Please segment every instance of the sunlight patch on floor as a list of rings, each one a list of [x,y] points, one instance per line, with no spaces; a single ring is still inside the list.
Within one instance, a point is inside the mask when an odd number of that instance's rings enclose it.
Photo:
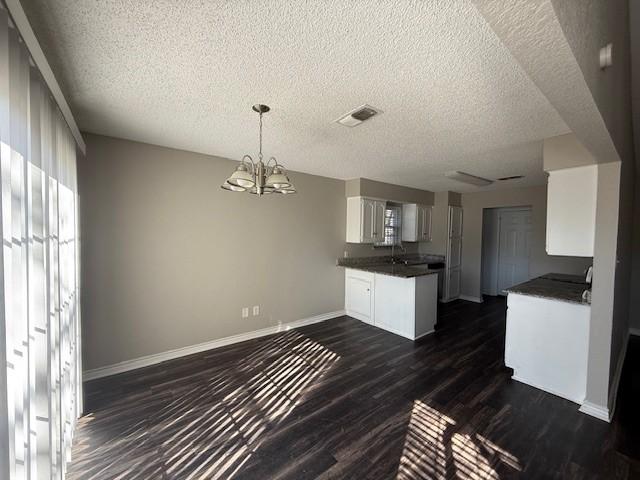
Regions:
[[[172,400],[149,418],[131,425],[123,425],[117,435],[102,444],[95,454],[89,451],[75,467],[83,472],[83,479],[98,479],[107,472],[118,478],[130,480],[154,477],[152,469],[141,470],[147,451],[152,456],[160,454],[166,473],[172,477],[188,479],[205,479],[232,478],[263,443],[267,434],[293,411],[304,398],[309,388],[317,382],[333,367],[340,357],[329,349],[296,331],[292,330],[274,337],[251,353],[232,371],[216,371],[195,387],[181,392],[178,385]],[[127,454],[135,450],[135,461],[127,462]],[[101,462],[100,458],[118,458],[118,461]],[[82,450],[90,450],[88,443]]]
[[[481,435],[456,431],[456,421],[417,399],[413,406],[397,475],[397,480],[443,480],[447,478],[456,478],[464,480],[499,480],[499,475],[494,468],[501,463],[516,471],[521,471],[522,468],[517,458]]]

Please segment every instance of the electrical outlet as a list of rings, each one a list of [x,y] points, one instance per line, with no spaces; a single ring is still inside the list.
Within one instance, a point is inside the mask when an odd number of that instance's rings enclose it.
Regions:
[[[249,308],[247,307],[243,307],[242,310],[242,318],[248,318],[249,316]]]
[[[259,315],[259,306],[257,305],[255,306],[253,306],[253,316],[255,316]]]

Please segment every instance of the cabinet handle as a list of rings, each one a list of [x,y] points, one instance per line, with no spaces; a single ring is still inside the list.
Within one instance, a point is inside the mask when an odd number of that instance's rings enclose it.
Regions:
[[[366,291],[369,292],[370,290],[368,287]]]

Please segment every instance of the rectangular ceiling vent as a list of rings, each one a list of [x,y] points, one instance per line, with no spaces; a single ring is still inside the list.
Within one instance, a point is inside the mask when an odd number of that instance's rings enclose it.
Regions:
[[[355,109],[339,118],[336,122],[345,126],[354,127],[360,124],[378,114],[383,113],[382,111],[376,108],[366,104]]]
[[[460,182],[478,186],[485,186],[489,185],[493,183],[493,181],[485,178],[458,171],[449,171],[444,174],[447,178],[458,181]]]

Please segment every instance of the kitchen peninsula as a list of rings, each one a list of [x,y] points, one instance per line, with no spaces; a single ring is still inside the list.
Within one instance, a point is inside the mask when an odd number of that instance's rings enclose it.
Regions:
[[[345,309],[347,314],[364,322],[412,340],[416,340],[433,332],[437,317],[438,287],[438,277],[445,257],[433,255],[402,255],[394,257],[389,256],[349,258],[338,259],[338,265],[345,268]]]
[[[588,343],[590,316],[590,304],[582,299],[583,291],[590,287],[581,276],[558,274],[547,274],[508,289],[505,349],[505,365],[514,370],[512,378],[519,381],[580,404],[584,401],[586,386]]]

